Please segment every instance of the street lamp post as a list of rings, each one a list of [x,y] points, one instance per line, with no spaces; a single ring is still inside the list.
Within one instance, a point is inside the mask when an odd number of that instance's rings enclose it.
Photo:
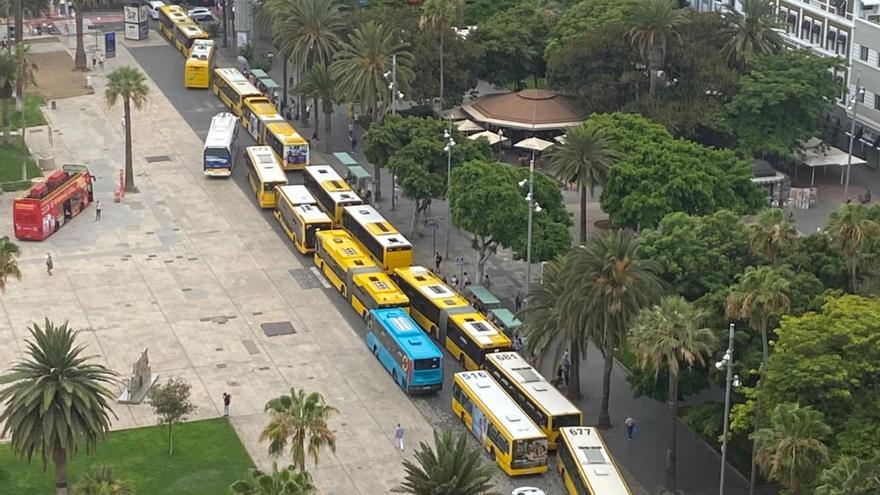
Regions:
[[[396,75],[397,68],[396,57],[395,53],[392,57],[392,70],[384,74],[386,80],[390,78],[388,88],[391,93],[391,102],[390,109],[392,114],[396,114],[396,102],[404,96],[399,90]],[[392,212],[396,209],[396,191],[397,187],[396,182],[396,174],[392,173],[392,184],[391,207]]]
[[[852,110],[852,114],[848,154],[845,177],[845,183],[843,199],[845,203],[848,199],[848,192],[852,159],[855,137],[855,129],[858,111],[859,97],[863,96],[865,91],[860,85],[860,76],[857,76],[856,85],[854,94],[850,98],[850,105],[847,110]]]
[[[447,192],[446,196],[447,202],[447,219],[445,229],[445,258],[449,260],[450,237],[451,211],[451,201],[450,197],[451,187],[451,152],[456,143],[453,139],[450,130],[445,130],[444,133],[444,139],[446,139],[446,143],[444,150],[447,154]],[[450,128],[451,130],[451,119],[450,121]]]
[[[732,387],[738,387],[740,384],[738,375],[733,375],[733,361],[735,324],[731,323],[729,327],[729,342],[728,347],[721,361],[716,363],[716,368],[720,370],[726,367],[726,381],[722,444],[721,449],[721,469],[720,476],[719,495],[724,495],[726,464],[727,450],[729,431],[729,419],[731,391]]]
[[[527,182],[529,190],[526,199],[528,203],[527,253],[526,260],[527,264],[526,271],[524,292],[528,294],[530,288],[531,278],[531,254],[533,226],[533,217],[534,213],[539,213],[541,209],[540,205],[534,199],[534,172],[535,150],[532,150],[532,156],[530,161],[529,178],[527,181],[519,181],[520,187],[525,186]]]

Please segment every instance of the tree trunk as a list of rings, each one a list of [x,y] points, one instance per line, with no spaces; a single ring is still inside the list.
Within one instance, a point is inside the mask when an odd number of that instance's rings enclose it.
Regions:
[[[2,114],[3,136],[3,143],[8,146],[11,142],[11,135],[10,130],[11,126],[10,109],[10,105],[9,98],[2,98]]]
[[[762,339],[762,355],[761,376],[763,376],[763,373],[768,362],[769,356],[768,331],[767,327],[768,325],[767,321],[762,321],[760,331]]]
[[[670,365],[667,406],[668,412],[668,432],[669,436],[666,460],[666,489],[674,493],[676,488],[677,427],[678,423],[677,417],[678,403],[678,381],[679,379],[677,371],[673,371]]]
[[[282,89],[282,95],[279,101],[279,113],[284,114],[284,109],[287,105],[288,93],[290,89],[288,86],[288,63],[289,57],[285,54],[283,54],[282,76],[283,80]]]
[[[23,39],[23,0],[15,0],[14,4],[15,30],[15,43],[21,43]]]
[[[856,261],[854,257],[850,263],[850,274],[852,293],[856,295]]]
[[[440,34],[440,110],[442,111],[444,108],[444,32],[441,27]]]
[[[131,132],[131,121],[130,100],[126,97],[123,101],[124,105],[125,127],[124,131],[125,147],[125,191],[131,193],[136,192],[133,175],[132,151]]]
[[[87,63],[84,45],[83,20],[83,14],[78,5],[75,11],[76,42],[75,63],[75,70],[83,71],[87,70]]]
[[[579,244],[584,246],[586,242],[587,220],[587,190],[586,185],[582,184],[580,186],[581,199],[580,206],[580,221]]]
[[[477,243],[477,263],[475,277],[476,283],[478,284],[482,282],[485,268],[485,264],[491,256],[492,252],[491,249],[494,241],[491,240],[487,241],[483,240]]]
[[[597,427],[606,429],[611,427],[609,410],[610,390],[611,385],[610,383],[613,366],[613,352],[614,350],[613,339],[611,338],[607,315],[604,319],[603,345],[604,351],[604,356],[602,390],[602,394],[600,410]]]
[[[579,370],[581,358],[580,357],[580,345],[582,344],[575,339],[572,339],[569,343],[571,365],[569,373],[568,394],[569,398],[573,400],[580,400],[581,396],[580,383],[580,377]]]
[[[414,203],[414,207],[413,211],[411,227],[409,235],[410,239],[414,241],[419,232],[418,228],[419,224],[420,215],[423,209],[422,203],[426,200],[415,199]]]
[[[169,450],[168,454],[171,455],[173,454],[173,446],[172,427],[173,423],[169,422],[168,425],[168,442]]]
[[[649,47],[647,64],[649,72],[649,94],[652,98],[655,97],[659,80],[659,71],[662,64],[662,55],[660,47],[656,46]]]
[[[319,112],[318,99],[316,95],[313,99],[314,122],[314,127],[316,131],[319,127],[319,121],[318,114]]]
[[[329,154],[332,153],[332,127],[331,122],[332,106],[332,102],[325,102],[325,109],[324,113],[325,117],[325,134],[324,138],[325,146],[325,152]]]
[[[62,454],[54,456],[55,478],[56,495],[67,495],[68,492],[67,483],[68,478],[67,473],[67,461],[66,454],[62,452]]]

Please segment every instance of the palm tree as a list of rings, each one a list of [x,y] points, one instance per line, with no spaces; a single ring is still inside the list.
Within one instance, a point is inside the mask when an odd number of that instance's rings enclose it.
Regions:
[[[668,441],[666,475],[666,488],[671,493],[676,491],[676,465],[678,410],[678,387],[681,362],[692,367],[695,363],[701,366],[705,365],[705,357],[711,355],[718,343],[717,337],[710,329],[700,326],[705,319],[705,313],[680,296],[665,296],[658,305],[642,310],[630,331],[629,342],[643,369],[652,368],[658,374],[664,366],[668,368],[669,384],[667,403],[668,413]]]
[[[96,466],[94,473],[86,475],[84,479],[74,485],[72,490],[74,495],[134,495],[135,492],[129,483],[114,477],[110,466]]]
[[[331,136],[332,131],[331,126],[331,116],[334,104],[338,102],[338,98],[337,81],[334,79],[326,65],[322,62],[319,62],[305,73],[303,78],[297,86],[294,91],[299,94],[309,97],[314,97],[320,99],[322,104],[322,108],[325,118],[325,150],[328,154],[332,151]]]
[[[649,70],[650,90],[650,95],[655,96],[659,77],[659,72],[665,64],[665,58],[670,41],[681,38],[677,29],[690,21],[683,9],[678,8],[678,3],[674,0],[647,0],[637,3],[633,14],[633,24],[628,34],[633,44],[638,46],[639,51]]]
[[[30,461],[38,451],[45,469],[50,462],[54,464],[56,494],[67,495],[67,462],[70,455],[84,447],[87,453],[93,452],[98,442],[106,437],[110,428],[110,415],[115,416],[109,405],[115,397],[108,387],[116,383],[116,374],[102,365],[88,362],[93,356],[82,356],[85,346],[74,344],[79,332],[69,328],[67,323],[57,327],[46,318],[43,328],[35,323],[29,328],[32,340],[27,342],[26,359],[16,362],[7,374],[0,376],[0,385],[10,384],[0,391],[0,400],[5,406],[0,418],[4,425],[0,436],[10,436],[12,450]]]
[[[412,68],[414,61],[413,54],[405,49],[410,45],[403,42],[397,42],[392,31],[372,21],[356,28],[334,57],[334,61],[330,68],[331,75],[337,81],[340,95],[350,101],[358,101],[372,110],[372,120],[377,123],[387,108],[391,95],[387,87],[387,81],[384,74],[391,69],[392,57],[396,57],[397,67],[397,81],[400,88],[405,91],[414,76]],[[381,200],[381,168],[376,168],[376,201]]]
[[[247,495],[311,495],[317,493],[317,488],[313,485],[311,475],[307,472],[298,470],[295,466],[289,466],[278,471],[277,464],[273,463],[272,473],[267,473],[255,468],[249,469],[245,479],[234,482],[230,487],[231,491],[236,494]]]
[[[434,432],[435,449],[421,441],[419,450],[415,454],[417,463],[407,460],[403,461],[406,475],[403,483],[392,492],[419,495],[491,495],[492,486],[492,468],[482,460],[481,450],[467,446],[467,440],[464,434],[453,436],[452,431],[445,431],[441,436]]]
[[[610,148],[610,143],[600,128],[587,124],[578,127],[572,128],[567,131],[565,142],[552,148],[550,166],[548,171],[559,180],[567,184],[573,181],[577,184],[580,194],[580,223],[579,244],[583,245],[586,241],[587,221],[587,190],[593,197],[595,187],[604,182],[608,169],[613,163],[616,157],[615,151]]]
[[[728,58],[740,72],[744,72],[754,56],[781,52],[783,46],[782,37],[776,29],[778,25],[778,21],[775,4],[767,0],[744,0],[741,12],[735,9],[727,9],[723,16],[727,26],[721,33],[722,38],[726,40],[723,48]]]
[[[8,145],[11,141],[10,130],[11,125],[10,112],[10,101],[17,86],[23,99],[23,89],[29,84],[36,84],[35,73],[37,66],[27,61],[27,57],[29,50],[28,45],[18,42],[6,51],[0,51],[0,99],[2,106],[3,142]]]
[[[452,24],[461,18],[464,8],[464,4],[463,0],[425,0],[422,4],[422,12],[420,20],[420,28],[425,29],[429,29],[435,32],[439,35],[439,50],[440,54],[439,61],[440,83],[439,93],[440,105],[440,109],[445,108],[444,91],[444,48],[445,36]]]
[[[76,44],[75,61],[75,70],[83,71],[88,70],[85,50],[84,45],[83,20],[84,10],[96,4],[98,0],[73,0],[73,4],[75,11]]]
[[[880,492],[880,465],[874,460],[860,459],[856,457],[843,456],[834,463],[831,467],[827,468],[821,473],[814,491],[814,495],[868,495]]]
[[[823,414],[809,406],[803,408],[796,404],[785,403],[776,406],[770,415],[770,426],[755,431],[752,435],[756,450],[756,461],[767,478],[772,481],[778,481],[789,489],[793,495],[801,495],[822,464],[828,460],[828,448],[822,441],[831,434],[832,430],[824,421]]]
[[[856,293],[857,275],[857,266],[862,256],[866,238],[872,238],[880,232],[880,225],[869,217],[867,209],[861,205],[844,204],[832,214],[826,226],[826,230],[834,241],[842,250],[845,258],[852,291]]]
[[[780,272],[770,267],[764,266],[758,268],[749,267],[742,275],[725,300],[725,314],[727,318],[745,320],[753,330],[760,333],[762,340],[762,367],[766,366],[769,357],[768,336],[768,327],[770,318],[774,316],[780,316],[790,311],[791,306],[790,297],[790,283]]]
[[[770,264],[774,264],[781,250],[785,248],[795,248],[799,239],[799,233],[793,221],[783,219],[783,210],[776,208],[768,208],[759,213],[756,223],[750,226],[750,249],[755,256],[762,257]]]
[[[337,410],[326,404],[322,396],[316,392],[308,393],[291,387],[290,395],[283,395],[269,401],[264,410],[271,413],[271,420],[260,434],[260,441],[269,441],[269,454],[275,456],[279,455],[286,449],[289,442],[292,460],[298,466],[300,471],[304,471],[307,453],[317,465],[320,450],[328,446],[334,453],[336,444],[334,433],[330,429],[326,421]]]
[[[604,357],[602,397],[598,422],[599,428],[609,428],[611,424],[609,415],[610,383],[614,351],[624,340],[631,321],[642,309],[651,305],[662,293],[664,286],[658,275],[661,267],[656,262],[643,258],[640,252],[642,240],[625,231],[613,231],[591,237],[584,246],[578,246],[572,251],[569,268],[562,277],[566,292],[562,299],[560,309],[572,323],[588,330],[599,347]]]
[[[0,293],[5,293],[7,285],[7,281],[10,277],[20,281],[21,279],[21,272],[18,266],[17,258],[21,255],[21,251],[18,245],[12,242],[7,235],[0,237]]]
[[[140,70],[129,66],[125,66],[117,69],[107,75],[107,84],[105,92],[105,96],[108,106],[113,106],[122,98],[124,112],[125,150],[125,192],[136,192],[133,175],[131,132],[132,121],[131,108],[132,103],[138,111],[143,108],[147,100],[149,89],[145,76]]]

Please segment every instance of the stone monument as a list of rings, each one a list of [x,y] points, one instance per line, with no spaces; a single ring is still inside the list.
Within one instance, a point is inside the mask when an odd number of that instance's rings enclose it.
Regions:
[[[148,349],[145,348],[133,366],[131,376],[124,380],[124,387],[122,392],[116,401],[121,404],[141,404],[151,388],[158,379],[158,375],[153,375],[149,364]]]

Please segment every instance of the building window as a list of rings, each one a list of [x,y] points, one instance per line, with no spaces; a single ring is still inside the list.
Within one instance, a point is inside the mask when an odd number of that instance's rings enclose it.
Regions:
[[[869,48],[865,46],[860,46],[860,59],[863,61],[867,61],[869,57]]]
[[[837,43],[837,54],[842,55],[846,55],[848,50],[847,43],[847,34],[844,32],[840,32],[838,36]]]
[[[880,95],[875,94],[874,97],[874,109],[876,110],[880,110]]]
[[[865,91],[863,90],[857,92],[857,101],[862,104],[864,104],[865,98]]]

